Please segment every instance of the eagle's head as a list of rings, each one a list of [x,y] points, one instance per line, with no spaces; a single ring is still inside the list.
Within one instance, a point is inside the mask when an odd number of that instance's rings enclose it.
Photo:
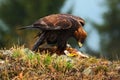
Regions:
[[[75,24],[77,29],[74,31],[74,38],[78,41],[79,47],[82,47],[82,45],[84,42],[87,36],[87,34],[85,30],[84,31],[83,27],[85,24],[85,23],[84,19],[80,18],[81,17],[73,16],[68,14],[68,16],[72,18],[74,20],[75,20],[73,24],[74,26]],[[76,21],[76,25],[75,23]]]
[[[74,36],[77,41],[79,45],[79,47],[82,47],[82,45],[84,42],[87,36],[87,34],[85,30],[84,30],[82,26],[81,26],[74,32]]]

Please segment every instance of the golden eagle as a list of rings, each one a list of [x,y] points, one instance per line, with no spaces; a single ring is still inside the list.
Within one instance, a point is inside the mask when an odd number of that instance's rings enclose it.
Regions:
[[[46,16],[42,18],[41,18],[37,21],[31,25],[29,26],[23,27],[20,29],[32,28],[36,28],[41,30],[42,32],[38,34],[38,38],[39,37],[35,44],[34,45],[32,49],[34,51],[38,50],[39,46],[43,44],[45,41],[49,44],[56,44],[57,48],[60,52],[62,52],[66,49],[66,45],[68,40],[70,37],[74,37],[78,42],[79,46],[82,47],[82,45],[86,38],[87,34],[85,30],[84,31],[83,27],[85,23],[85,22],[82,18],[68,14],[53,14],[51,15]]]

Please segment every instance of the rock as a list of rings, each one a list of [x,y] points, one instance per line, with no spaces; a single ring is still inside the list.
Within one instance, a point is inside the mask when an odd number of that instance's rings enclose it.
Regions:
[[[91,68],[92,67],[89,67],[85,69],[82,73],[88,76],[89,75],[93,74],[93,72]]]
[[[5,54],[3,55],[12,54],[12,51],[10,50],[0,50],[0,53]]]

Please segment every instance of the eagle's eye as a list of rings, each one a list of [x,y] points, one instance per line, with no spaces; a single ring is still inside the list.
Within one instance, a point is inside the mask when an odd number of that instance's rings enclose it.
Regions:
[[[84,23],[82,22],[79,23],[83,26],[84,26]]]

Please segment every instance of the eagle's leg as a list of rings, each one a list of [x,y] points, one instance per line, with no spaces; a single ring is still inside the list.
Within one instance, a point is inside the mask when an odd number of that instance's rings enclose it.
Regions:
[[[64,54],[64,51],[66,48],[67,41],[65,40],[59,40],[57,43],[58,47],[57,48],[60,53],[57,55],[61,54]]]
[[[32,49],[32,51],[37,51],[40,45],[42,44],[46,37],[45,34],[46,36],[46,32],[43,32],[43,34],[42,32],[40,36],[34,45]]]

